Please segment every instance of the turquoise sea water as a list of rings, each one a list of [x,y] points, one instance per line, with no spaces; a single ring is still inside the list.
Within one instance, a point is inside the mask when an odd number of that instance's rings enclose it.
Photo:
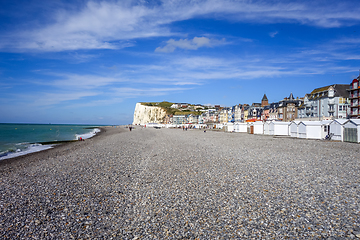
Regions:
[[[0,124],[0,160],[3,159],[45,149],[51,147],[51,145],[41,145],[42,142],[54,142],[54,144],[58,141],[76,140],[80,137],[84,138],[88,138],[94,135],[99,129],[95,130],[97,126],[83,125],[65,125],[43,124]]]

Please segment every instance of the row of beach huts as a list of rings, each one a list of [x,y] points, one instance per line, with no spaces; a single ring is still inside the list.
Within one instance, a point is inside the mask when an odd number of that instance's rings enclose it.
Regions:
[[[360,143],[360,119],[337,119],[333,120],[313,121],[294,121],[290,122],[272,121],[267,121],[265,122],[261,121],[242,123],[228,123],[224,126],[226,132],[234,132],[254,134],[259,134],[279,136],[288,136],[296,138],[311,139],[325,139],[330,137],[330,140]]]
[[[295,138],[310,139],[327,139],[337,141],[360,143],[360,119],[337,119],[333,120],[311,121],[296,121],[289,122],[275,121],[263,121],[247,122],[243,123],[239,122],[232,123],[230,122],[223,124],[187,124],[177,125],[169,124],[149,123],[144,127],[163,128],[175,128],[190,127],[196,129],[224,129],[228,132],[269,135],[278,136],[287,136]]]

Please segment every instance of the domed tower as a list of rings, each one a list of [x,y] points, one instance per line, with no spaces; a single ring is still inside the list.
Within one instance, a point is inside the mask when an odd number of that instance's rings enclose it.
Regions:
[[[268,99],[265,93],[264,95],[261,102],[261,107],[263,107],[269,105],[268,103]]]

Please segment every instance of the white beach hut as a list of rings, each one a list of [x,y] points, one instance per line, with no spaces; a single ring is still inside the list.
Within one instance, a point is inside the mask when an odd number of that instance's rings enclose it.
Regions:
[[[247,122],[247,133],[252,134],[254,134],[254,122]]]
[[[269,126],[271,122],[272,121],[266,121],[264,124],[264,133],[265,135],[269,135],[270,133]]]
[[[283,136],[288,136],[289,134],[289,128],[290,122],[286,122],[274,121],[269,124],[269,133],[270,135]]]
[[[298,126],[298,136],[299,138],[312,139],[322,139],[322,122],[320,121],[301,121]]]
[[[238,132],[239,130],[239,122],[235,122],[234,125],[234,132]]]
[[[264,123],[261,121],[257,121],[253,123],[254,127],[254,132],[252,133],[257,134],[264,134]]]
[[[234,132],[234,124],[230,122],[229,121],[226,125],[226,131],[229,132]]]
[[[216,125],[216,129],[223,129],[224,125],[225,124],[219,123],[217,124]]]
[[[292,121],[289,126],[289,130],[291,138],[292,137],[296,137],[297,139],[298,135],[298,126],[300,122],[301,121]]]
[[[330,123],[334,120],[324,120],[322,121],[321,122],[321,139],[325,138],[327,134],[328,135],[330,132]]]
[[[148,123],[145,125],[149,128],[165,128],[165,125],[164,124],[156,123]]]
[[[347,119],[336,119],[330,123],[329,125],[330,131],[331,136],[332,134],[331,140],[339,141],[343,141],[344,124],[350,120]]]
[[[235,132],[239,132],[246,133],[247,131],[247,123],[236,123],[235,126]]]
[[[343,136],[343,141],[347,142],[351,142],[360,143],[360,119],[351,119],[343,125],[344,129]]]

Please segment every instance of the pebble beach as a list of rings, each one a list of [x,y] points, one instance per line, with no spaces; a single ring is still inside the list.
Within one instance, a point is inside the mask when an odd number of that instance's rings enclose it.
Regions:
[[[52,149],[12,159],[0,161],[0,239],[320,239],[360,239],[360,144],[280,137],[196,130],[135,128],[131,132],[124,128],[104,127],[99,135],[85,141],[65,144]]]

